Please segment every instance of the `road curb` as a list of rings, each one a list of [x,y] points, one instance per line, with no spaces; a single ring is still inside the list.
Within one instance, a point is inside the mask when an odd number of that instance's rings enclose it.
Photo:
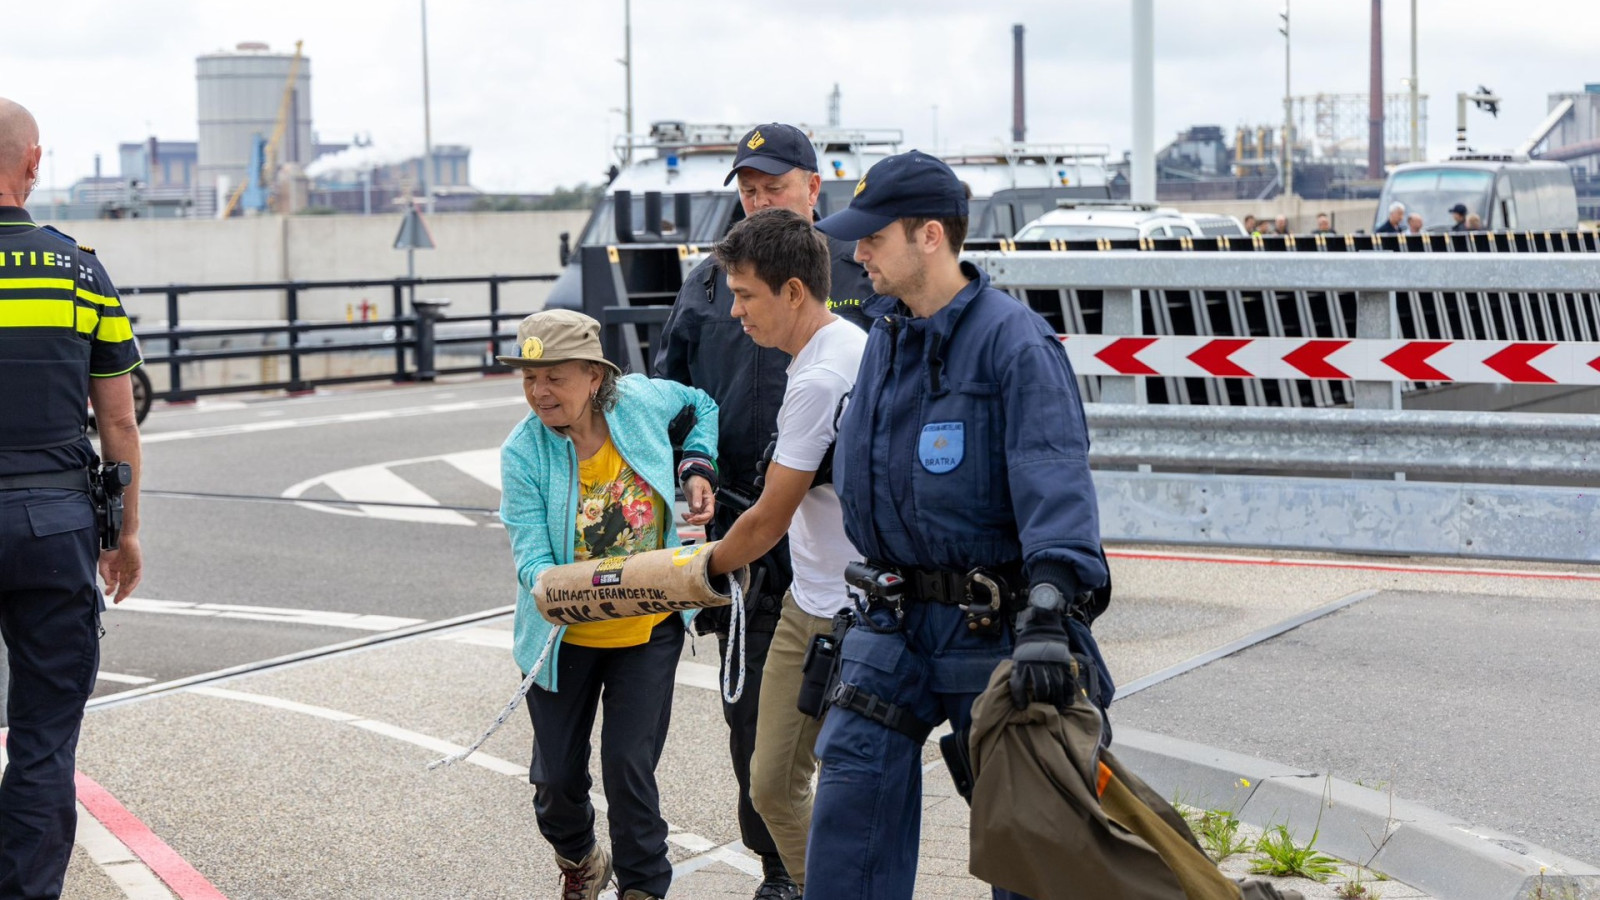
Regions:
[[[1146,731],[1118,727],[1113,748],[1119,758],[1161,794],[1198,807],[1234,810],[1242,822],[1262,828],[1283,824],[1302,843],[1317,831],[1317,847],[1336,857],[1361,864],[1444,900],[1524,900],[1529,897],[1571,900],[1600,897],[1600,868],[1491,829],[1477,827],[1426,807],[1375,790],[1318,773]]]

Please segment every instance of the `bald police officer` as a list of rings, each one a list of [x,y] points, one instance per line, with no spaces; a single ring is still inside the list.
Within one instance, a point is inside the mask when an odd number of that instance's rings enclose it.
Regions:
[[[731,312],[734,301],[724,270],[709,256],[686,277],[663,333],[655,364],[656,374],[705,390],[719,404],[719,473],[724,490],[719,493],[716,516],[707,529],[709,538],[720,539],[761,492],[754,486],[762,454],[775,435],[791,358],[778,348],[759,346],[748,338]],[[777,845],[750,800],[750,763],[755,744],[761,673],[793,574],[786,539],[751,566],[755,588],[747,603],[747,640],[745,669],[749,679],[736,703],[724,703],[723,712],[730,729],[730,753],[739,788],[738,813],[742,843],[762,858],[765,875],[755,900],[794,900],[800,893],[781,860]],[[816,154],[809,137],[793,126],[771,122],[755,128],[742,137],[727,182],[736,180],[745,215],[769,208],[787,208],[811,222],[822,186]],[[842,318],[867,328],[860,306],[872,288],[849,242],[829,237],[831,276],[827,307]],[[727,660],[728,620],[726,608],[703,611],[694,622],[698,631],[716,630],[723,661]]]
[[[0,900],[59,898],[75,835],[75,750],[84,707],[96,679],[101,595],[96,586],[96,569],[117,603],[133,592],[142,574],[137,496],[140,447],[129,374],[142,360],[114,286],[91,251],[51,228],[37,226],[23,206],[38,178],[41,153],[37,123],[24,107],[0,97],[0,386],[0,590],[0,632],[9,651],[8,765],[0,782]],[[86,434],[87,403],[92,400],[105,459],[128,463],[131,481],[124,493],[125,510],[118,549],[102,550],[90,483],[99,461]]]

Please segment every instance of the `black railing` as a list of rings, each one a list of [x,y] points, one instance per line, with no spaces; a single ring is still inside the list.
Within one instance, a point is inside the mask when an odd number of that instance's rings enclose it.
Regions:
[[[173,401],[189,400],[201,395],[274,390],[301,392],[322,385],[382,380],[429,381],[438,375],[505,370],[488,354],[477,364],[438,368],[434,350],[441,345],[485,343],[498,353],[502,341],[514,339],[514,329],[508,332],[500,327],[504,321],[518,321],[534,310],[502,310],[501,286],[509,283],[554,282],[557,274],[426,278],[404,278],[339,281],[303,281],[147,286],[121,288],[122,297],[166,296],[166,321],[160,326],[134,329],[140,340],[148,344],[164,342],[163,352],[145,355],[146,366],[166,366],[168,389],[154,393],[157,398]],[[277,323],[193,329],[184,326],[179,305],[186,295],[281,291],[284,298],[284,319]],[[388,318],[338,322],[307,322],[300,319],[300,298],[306,291],[388,287],[393,301]],[[217,360],[288,357],[287,380],[185,385],[183,366]],[[306,378],[302,370],[302,359],[314,355],[393,349],[393,370],[352,375]],[[437,298],[413,299],[413,309],[407,310],[407,293],[415,298],[416,289],[449,285],[488,285],[488,314],[446,315]],[[245,348],[228,347],[197,349],[185,345],[200,339],[257,336],[268,339],[282,334],[284,344]],[[302,342],[303,335],[326,333],[352,338],[311,345]],[[461,332],[453,326],[487,324],[485,328]],[[452,326],[451,334],[441,334],[438,325],[445,321]],[[378,328],[382,339],[372,340],[366,333]],[[408,367],[407,350],[412,351],[415,367]]]

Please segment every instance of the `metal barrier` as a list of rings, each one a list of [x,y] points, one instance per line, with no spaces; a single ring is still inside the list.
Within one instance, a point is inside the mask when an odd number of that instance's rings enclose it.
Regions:
[[[1106,540],[1600,563],[1600,496],[1587,487],[1600,481],[1600,418],[1582,415],[1402,410],[1400,404],[1437,385],[1562,386],[1592,392],[1600,380],[1600,256],[1593,253],[1494,252],[1478,254],[1383,252],[1313,253],[1007,250],[966,252],[995,282],[1055,322],[1093,401],[1087,407],[1103,531]],[[613,359],[646,361],[669,307],[654,304],[599,307]],[[665,266],[625,253],[610,258],[612,291],[625,292],[629,274]],[[692,254],[679,254],[683,269],[696,262]]]
[[[1409,381],[1593,385],[1600,370],[1600,302],[1591,291],[1600,284],[1600,257],[1589,255],[1228,254],[1018,251],[967,254],[1001,286],[1038,304],[1038,291],[1070,304],[1069,293],[1099,289],[1101,335],[1125,335],[1137,343],[1064,339],[1083,369],[1116,372],[1098,377],[1099,401],[1088,406],[1104,536],[1109,540],[1600,563],[1600,499],[1586,485],[1600,484],[1600,420],[1592,416],[1401,410],[1401,388]],[[1325,337],[1303,332],[1294,338],[1140,337],[1150,320],[1147,296],[1158,304],[1178,290],[1198,299],[1213,291],[1276,296],[1340,298],[1327,320],[1347,328]],[[1148,380],[1283,373],[1271,366],[1298,365],[1299,383],[1346,385],[1355,410],[1146,405]],[[1401,310],[1416,293],[1517,297],[1537,329],[1513,341],[1427,340],[1403,332]]]
[[[189,400],[201,395],[271,390],[305,391],[320,385],[379,380],[431,380],[438,375],[504,370],[485,354],[476,365],[438,368],[434,351],[440,346],[483,344],[497,351],[515,335],[501,330],[502,322],[521,319],[533,310],[505,311],[501,308],[500,286],[511,283],[554,282],[556,274],[433,278],[404,278],[344,281],[301,281],[126,287],[119,291],[124,298],[159,295],[166,299],[166,321],[160,326],[134,329],[142,342],[163,344],[162,352],[145,355],[146,366],[166,366],[169,387],[154,396],[171,401]],[[282,323],[193,329],[182,325],[181,298],[192,295],[261,292],[283,292],[285,317]],[[309,290],[388,288],[393,298],[390,317],[353,322],[308,322],[300,319],[300,296]],[[288,376],[286,380],[242,382],[217,385],[185,385],[183,366],[207,361],[288,357]],[[313,355],[393,349],[392,371],[310,379],[302,375],[302,359]],[[452,285],[487,285],[489,313],[445,316],[443,309],[449,300],[417,299],[413,311],[407,312],[407,294],[419,288]],[[190,349],[184,344],[206,338],[250,337],[283,338],[283,344],[253,348]],[[304,344],[303,337],[314,333],[345,338],[318,345]],[[448,320],[453,333],[442,333],[439,324]],[[415,367],[408,365],[407,350],[412,351]],[[375,328],[380,339],[370,339]]]

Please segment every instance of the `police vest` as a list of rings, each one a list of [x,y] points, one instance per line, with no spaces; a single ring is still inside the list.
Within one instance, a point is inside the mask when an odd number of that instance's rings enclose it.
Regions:
[[[89,378],[122,375],[141,364],[131,326],[115,290],[92,251],[53,229],[36,226],[19,208],[0,209],[0,386],[0,451],[46,450],[66,446],[85,437]]]

